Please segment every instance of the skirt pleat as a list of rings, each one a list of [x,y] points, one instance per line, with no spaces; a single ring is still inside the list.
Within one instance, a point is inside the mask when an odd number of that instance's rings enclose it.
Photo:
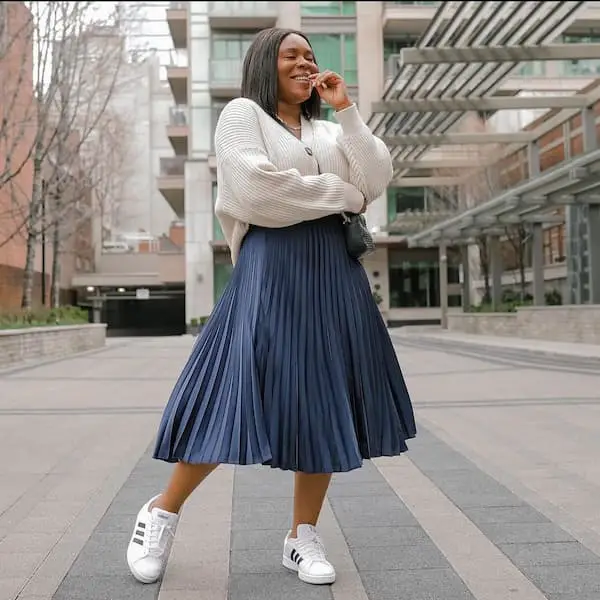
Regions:
[[[335,216],[280,229],[251,227],[245,239],[231,280],[198,338],[168,402],[159,428],[154,457],[170,462],[250,464],[266,464],[275,468],[312,473],[348,471],[360,467],[363,459],[397,455],[407,450],[406,441],[416,435],[413,409],[391,340],[374,299],[363,266],[347,254],[341,220]]]

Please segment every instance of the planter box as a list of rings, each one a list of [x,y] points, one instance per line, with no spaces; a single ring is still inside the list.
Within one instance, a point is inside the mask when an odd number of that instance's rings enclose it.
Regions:
[[[81,352],[104,347],[106,340],[106,324],[84,324],[82,325],[37,327],[6,330],[0,330],[0,369],[11,367],[44,360],[61,358]]]
[[[191,335],[196,336],[200,334],[204,325],[194,325],[188,324],[186,330],[188,335]]]
[[[600,344],[600,305],[565,305],[561,306],[518,307],[516,313],[461,313],[448,315],[448,330],[470,334],[506,336],[552,341],[596,344]]]

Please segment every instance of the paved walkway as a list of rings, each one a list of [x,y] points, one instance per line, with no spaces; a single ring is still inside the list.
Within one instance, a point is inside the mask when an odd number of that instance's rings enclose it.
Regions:
[[[191,338],[112,340],[108,349],[51,364],[0,375],[0,600],[413,600],[599,600],[600,585],[600,360],[589,353],[578,354],[535,343],[545,354],[536,354],[507,340],[471,340],[432,331],[393,334],[415,404],[420,432],[406,457],[376,460],[358,471],[336,477],[320,525],[339,579],[331,588],[304,585],[280,566],[281,546],[291,510],[291,475],[262,468],[220,468],[194,495],[185,509],[163,584],[138,585],[128,573],[124,558],[132,520],[140,505],[164,483],[169,467],[148,458],[162,406],[191,346]]]

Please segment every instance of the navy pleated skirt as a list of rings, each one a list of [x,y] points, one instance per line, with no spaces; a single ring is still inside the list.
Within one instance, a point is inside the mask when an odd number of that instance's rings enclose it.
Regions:
[[[412,407],[397,358],[362,265],[347,254],[340,216],[333,216],[281,229],[251,227],[244,240],[231,280],[198,338],[168,402],[160,424],[154,457],[169,462],[251,464],[266,464],[275,468],[312,473],[345,472],[360,467],[363,459],[400,454],[407,450],[406,440],[415,436],[416,430]]]

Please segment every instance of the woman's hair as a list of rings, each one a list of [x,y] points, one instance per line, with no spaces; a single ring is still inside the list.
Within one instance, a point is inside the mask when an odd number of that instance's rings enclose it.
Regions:
[[[278,105],[278,61],[279,49],[282,42],[288,35],[295,34],[301,36],[310,44],[308,38],[301,32],[292,29],[270,28],[261,31],[256,35],[247,52],[243,65],[243,71],[241,87],[241,96],[253,100],[268,114],[277,119]],[[318,119],[321,111],[321,101],[317,91],[313,89],[310,98],[301,104],[302,115],[308,119]]]

